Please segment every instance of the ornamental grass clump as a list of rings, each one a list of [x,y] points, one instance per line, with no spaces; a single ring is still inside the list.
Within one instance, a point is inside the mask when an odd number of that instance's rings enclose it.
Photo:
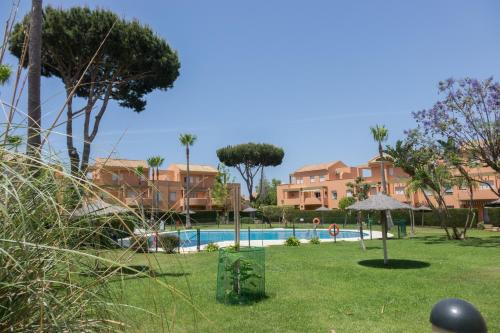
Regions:
[[[138,324],[131,321],[130,311],[138,312],[145,311],[131,304],[124,304],[122,292],[113,281],[120,281],[124,274],[150,278],[156,285],[155,294],[172,295],[172,302],[179,301],[187,302],[195,309],[188,297],[155,277],[158,268],[153,268],[154,254],[147,254],[145,267],[130,265],[134,251],[130,249],[117,250],[117,235],[132,235],[135,227],[144,227],[143,221],[139,215],[133,225],[130,219],[123,219],[118,215],[96,217],[89,214],[78,216],[74,213],[86,202],[97,199],[97,189],[85,179],[72,176],[54,164],[16,153],[0,144],[0,332],[121,332],[128,329],[134,330]],[[148,310],[151,321],[158,320],[158,328],[164,325],[168,314]],[[155,297],[146,287],[144,297]],[[129,217],[135,213],[127,210]]]

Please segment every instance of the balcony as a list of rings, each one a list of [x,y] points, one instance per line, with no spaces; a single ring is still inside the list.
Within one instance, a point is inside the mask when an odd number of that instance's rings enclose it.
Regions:
[[[323,203],[322,204],[321,198],[311,197],[308,197],[304,198],[304,204],[307,205],[327,205],[328,203],[326,197],[323,201]]]
[[[152,198],[142,198],[142,201],[140,197],[127,197],[124,199],[124,203],[128,206],[130,206],[130,207],[143,205],[144,207],[148,207],[152,206]]]
[[[473,199],[476,200],[493,200],[497,199],[497,196],[489,189],[477,189],[473,191]],[[470,200],[470,195],[468,190],[458,190],[458,197],[460,201]]]
[[[193,206],[205,206],[209,204],[209,199],[207,198],[190,198],[189,201],[190,205]]]
[[[284,203],[282,204],[287,205],[300,205],[300,200],[297,196],[297,198],[284,198]]]

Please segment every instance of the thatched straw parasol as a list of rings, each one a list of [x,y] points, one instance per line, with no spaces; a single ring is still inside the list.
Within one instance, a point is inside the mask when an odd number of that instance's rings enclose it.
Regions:
[[[248,207],[241,211],[244,213],[249,213],[252,219],[252,222],[254,222],[255,218],[255,214],[258,210],[252,207]]]
[[[404,209],[411,209],[411,206],[400,202],[382,193],[378,193],[365,200],[357,202],[351,206],[347,207],[348,210],[363,211],[380,211],[381,222],[382,226],[382,234],[384,254],[384,264],[388,264],[387,247],[386,241],[387,237],[387,211],[393,210]]]
[[[493,207],[500,206],[500,199],[498,199],[485,205],[487,207]]]
[[[432,209],[426,206],[422,206],[424,205],[417,207],[413,207],[413,211],[419,211],[423,213],[430,212],[432,212]],[[421,222],[422,228],[424,225],[424,214],[422,214],[421,218]]]
[[[324,223],[324,212],[326,211],[330,211],[331,209],[324,206],[322,206],[316,209],[315,210],[315,211],[319,211],[321,214],[321,223]]]
[[[107,203],[100,199],[92,201],[83,203],[83,204],[80,208],[73,211],[72,216],[75,217],[81,217],[89,215],[100,216],[128,212],[129,210],[124,207]]]

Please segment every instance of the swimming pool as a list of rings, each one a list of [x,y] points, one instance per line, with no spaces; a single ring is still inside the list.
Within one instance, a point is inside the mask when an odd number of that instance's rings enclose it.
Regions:
[[[240,241],[243,243],[248,242],[249,238],[252,241],[271,241],[280,240],[284,241],[293,235],[293,229],[279,229],[261,230],[253,229],[240,231]],[[233,230],[200,230],[200,245],[205,245],[209,243],[216,243],[228,241],[234,242],[235,234]],[[327,229],[295,229],[295,235],[298,239],[309,240],[313,237],[318,237],[322,240],[333,240]],[[197,234],[196,230],[187,230],[179,232],[182,247],[189,247],[197,245]],[[340,240],[348,238],[356,238],[360,235],[359,231],[349,230],[341,230],[335,239]],[[369,237],[369,234],[364,233],[364,237]],[[177,234],[177,232],[173,232],[173,234]]]
[[[286,239],[293,235],[293,229],[276,228],[272,229],[250,229],[250,233],[247,228],[240,231],[240,244],[243,246],[257,246],[282,245]],[[330,235],[328,229],[295,229],[295,236],[302,242],[307,242],[314,237],[319,237],[322,242],[344,241],[354,241],[359,240],[360,234],[359,230],[341,230],[335,238]],[[234,230],[228,229],[220,229],[216,230],[200,230],[200,250],[210,243],[216,243],[222,247],[229,246],[234,244]],[[197,229],[187,230],[162,232],[159,234],[171,234],[180,236],[182,251],[188,252],[197,250]],[[373,231],[371,235],[373,239],[381,238],[381,232]],[[121,246],[128,247],[130,240],[128,238],[120,241]],[[363,238],[370,239],[370,232],[363,232]],[[154,238],[153,234],[147,233],[148,236]]]

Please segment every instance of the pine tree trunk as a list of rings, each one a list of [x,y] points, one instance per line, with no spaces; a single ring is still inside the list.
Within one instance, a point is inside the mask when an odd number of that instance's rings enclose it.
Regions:
[[[32,0],[32,9],[30,19],[29,50],[28,89],[28,109],[27,154],[36,158],[40,158],[41,134],[41,99],[40,95],[41,83],[41,57],[42,35],[42,0]]]

